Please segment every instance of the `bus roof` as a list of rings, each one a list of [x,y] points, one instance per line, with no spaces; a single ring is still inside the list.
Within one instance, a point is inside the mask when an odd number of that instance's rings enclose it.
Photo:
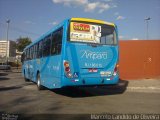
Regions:
[[[26,46],[26,48],[24,50],[28,48],[33,45],[39,41],[44,37],[50,34],[50,33],[58,28],[63,25],[66,21],[71,21],[69,20],[74,21],[79,21],[88,22],[97,23],[110,25],[114,27],[115,27],[115,24],[113,23],[108,22],[100,20],[87,18],[69,18],[71,19],[67,19],[62,22],[56,26],[54,27],[50,30],[41,36],[36,40],[31,43],[30,45]]]
[[[90,22],[97,23],[110,25],[115,27],[115,24],[108,22],[100,20],[93,19],[85,18],[71,18],[71,20],[76,21],[81,21]]]

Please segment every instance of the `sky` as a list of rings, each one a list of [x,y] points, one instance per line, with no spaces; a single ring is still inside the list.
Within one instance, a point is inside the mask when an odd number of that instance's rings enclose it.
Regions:
[[[81,17],[97,19],[115,23],[118,27],[119,37],[120,40],[141,40],[146,39],[147,27],[147,23],[145,19],[149,17],[152,18],[148,21],[149,39],[160,39],[160,0],[0,0],[0,40],[6,39],[7,23],[5,22],[9,19],[10,20],[9,27],[9,40],[15,40],[20,37],[29,37],[33,41],[35,40],[55,26],[67,18],[76,17]]]

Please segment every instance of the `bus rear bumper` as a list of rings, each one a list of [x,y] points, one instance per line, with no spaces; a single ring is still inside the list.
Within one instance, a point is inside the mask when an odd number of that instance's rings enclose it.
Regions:
[[[118,84],[119,80],[119,76],[117,75],[115,76],[113,76],[109,78],[108,77],[94,78],[96,77],[92,78],[94,77],[90,78],[69,78],[71,79],[65,78],[63,80],[63,87],[68,86],[81,86],[96,85],[109,85]]]

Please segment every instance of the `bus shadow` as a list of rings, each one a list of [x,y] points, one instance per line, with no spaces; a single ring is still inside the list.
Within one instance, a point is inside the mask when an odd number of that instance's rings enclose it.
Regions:
[[[5,91],[17,89],[21,88],[21,86],[14,86],[6,87],[0,86],[0,92],[3,91]]]
[[[11,79],[10,78],[4,77],[0,77],[0,81],[7,80]]]
[[[6,73],[0,73],[0,81],[9,80],[11,78],[5,77],[9,74]]]
[[[8,74],[9,73],[0,72],[0,76],[7,76]]]
[[[110,95],[123,94],[126,90],[128,85],[128,81],[126,80],[121,80],[120,79],[119,84],[115,85],[111,85],[99,86],[79,87],[67,87],[59,89],[57,89],[51,90],[57,94],[64,95],[64,96],[76,98],[81,97],[88,97],[101,96]]]

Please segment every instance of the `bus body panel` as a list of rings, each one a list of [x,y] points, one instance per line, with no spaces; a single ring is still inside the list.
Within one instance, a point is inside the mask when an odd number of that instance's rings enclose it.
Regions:
[[[61,60],[61,56],[59,55],[60,56],[49,57],[39,60],[41,59],[32,60],[25,62],[25,65],[24,63],[22,70],[23,68],[23,76],[25,76],[28,79],[32,81],[37,82],[37,75],[39,71],[40,74],[41,84],[46,87],[51,89],[54,88],[60,88],[62,83],[61,82],[61,64],[62,66]],[[25,71],[25,75],[24,75],[24,71]]]
[[[89,85],[108,84],[116,84],[119,78],[118,76],[118,72],[116,76],[113,76],[114,70],[115,67],[118,62],[118,46],[112,46],[102,45],[94,47],[90,45],[83,44],[77,43],[68,43],[68,44],[66,48],[66,60],[68,61],[70,65],[71,73],[74,76],[71,78],[63,77],[67,80],[63,80],[67,82],[64,83],[67,85],[71,84],[72,85]],[[104,76],[100,73],[102,72],[107,72],[110,73],[106,76]]]
[[[49,88],[59,88],[61,85],[61,64],[62,66],[61,61],[61,55],[56,55],[58,56],[52,56],[44,58],[43,59],[41,65],[42,63],[42,66],[40,70],[41,77],[42,81],[42,85],[43,85]]]

